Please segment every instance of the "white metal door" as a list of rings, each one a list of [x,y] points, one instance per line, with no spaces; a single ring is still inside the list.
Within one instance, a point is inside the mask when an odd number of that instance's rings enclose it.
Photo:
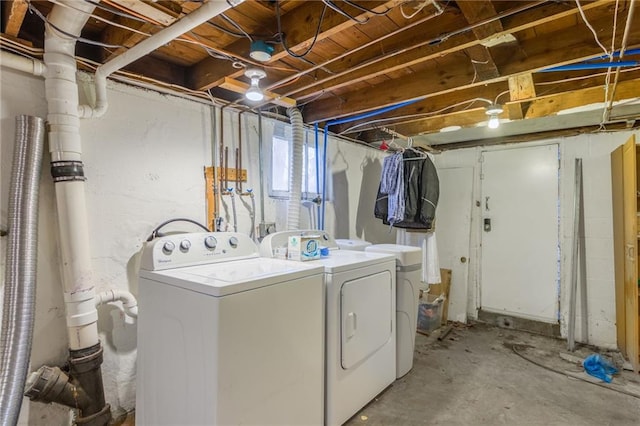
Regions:
[[[473,168],[443,168],[438,170],[438,174],[440,186],[440,195],[438,203],[436,228],[438,244],[438,252],[440,267],[452,270],[452,280],[449,298],[448,319],[454,321],[466,322],[468,291],[468,273],[470,240],[473,172]]]
[[[542,146],[483,152],[481,181],[482,193],[482,252],[480,289],[482,310],[553,323],[558,322],[558,236],[559,232],[558,219],[558,144]]]

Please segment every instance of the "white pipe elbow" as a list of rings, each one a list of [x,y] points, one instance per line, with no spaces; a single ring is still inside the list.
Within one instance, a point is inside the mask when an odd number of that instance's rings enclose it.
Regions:
[[[95,296],[95,304],[96,308],[103,304],[117,301],[122,303],[125,313],[133,318],[137,318],[138,312],[137,300],[130,292],[122,290],[110,289],[100,293]]]
[[[107,94],[107,81],[106,77],[99,67],[95,75],[95,106],[85,105],[78,105],[78,115],[82,118],[101,118],[106,112],[108,107]]]

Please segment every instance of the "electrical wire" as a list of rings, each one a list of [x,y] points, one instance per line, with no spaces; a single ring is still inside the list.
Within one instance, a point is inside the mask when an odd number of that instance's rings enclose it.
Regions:
[[[363,6],[361,6],[349,0],[343,0],[343,2],[366,13],[370,13],[377,16],[384,16],[388,14],[391,10],[392,9],[387,7],[386,11],[381,12],[377,12],[371,9],[369,9]],[[432,1],[430,0],[424,0],[427,1]]]
[[[473,98],[473,99],[462,101],[438,110],[429,112],[390,117],[382,118],[357,124],[340,132],[339,136],[345,133],[349,133],[358,128],[369,125],[391,121],[422,118],[438,114],[456,107],[467,104],[461,111],[468,109],[476,102],[485,102],[489,104],[493,104],[491,100],[484,98]]]
[[[102,17],[95,14],[90,14],[90,17],[106,24],[120,28],[142,35],[149,37],[152,35],[149,33],[138,30],[125,25],[114,22],[108,19]],[[68,4],[60,2],[56,0],[49,0],[51,3],[67,8],[71,9],[76,11],[85,13],[84,11],[78,8],[72,6]]]
[[[335,11],[358,24],[364,24],[368,22],[369,21],[369,17],[364,18],[366,19],[360,20],[358,19],[342,9],[336,5],[330,0],[322,0],[325,5],[326,5]]]
[[[76,36],[61,29],[55,25],[50,22],[40,11],[33,6],[30,0],[27,1],[29,13],[33,13],[44,22],[56,31],[65,36],[73,39],[79,42],[86,44],[94,45],[107,48],[126,48],[125,46],[108,44],[88,39],[80,36]]]
[[[584,382],[588,383],[616,392],[639,399],[640,399],[640,395],[627,391],[623,389],[619,389],[607,384],[597,382],[593,382],[585,379],[576,374],[576,375],[547,366],[526,356],[517,350],[518,345],[514,344],[511,347],[513,352],[520,357],[525,360],[537,366],[564,376],[580,380]]]
[[[592,25],[591,25],[587,19],[579,0],[575,0],[576,5],[583,20],[585,24],[589,29],[592,33],[594,37],[596,42],[604,52],[605,56],[609,56],[609,52],[608,51],[601,42],[595,30]]]
[[[314,36],[308,48],[303,52],[305,53],[298,54],[290,50],[286,43],[286,34],[282,31],[281,18],[281,11],[279,6],[280,0],[276,0],[276,13],[277,29],[281,45],[286,52],[291,56],[297,58],[304,58],[307,54],[311,52],[317,41],[325,15],[327,7],[326,2],[324,5],[318,23]],[[316,64],[310,63],[314,66]]]
[[[146,241],[148,242],[158,237],[162,237],[166,234],[159,233],[160,229],[169,224],[175,222],[186,222],[191,223],[201,228],[206,232],[210,232],[209,229],[202,224],[194,220],[187,218],[173,218],[163,222],[154,229]]]
[[[232,25],[237,29],[246,37],[252,42],[253,42],[253,37],[247,32],[236,22],[231,18],[230,18],[223,13],[218,16],[221,16],[224,20],[228,22]]]
[[[429,3],[435,3],[431,0],[423,0],[422,4],[418,7],[416,9],[413,13],[409,15],[405,12],[403,7],[406,2],[407,1],[403,2],[400,6],[400,10],[402,15],[405,19],[411,19],[421,12],[424,7]]]

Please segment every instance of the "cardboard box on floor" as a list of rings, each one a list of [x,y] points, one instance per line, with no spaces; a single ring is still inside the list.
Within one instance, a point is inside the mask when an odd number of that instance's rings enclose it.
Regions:
[[[448,269],[440,269],[441,279],[441,284],[429,284],[429,294],[434,296],[438,296],[444,293],[445,299],[443,305],[443,310],[441,318],[441,324],[444,325],[447,323],[448,309],[450,288],[451,284],[451,279],[452,271]]]

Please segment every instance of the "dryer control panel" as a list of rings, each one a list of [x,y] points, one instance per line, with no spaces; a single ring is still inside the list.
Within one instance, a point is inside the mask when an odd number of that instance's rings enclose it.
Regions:
[[[143,249],[140,268],[144,270],[160,270],[249,258],[260,256],[257,246],[248,235],[235,232],[205,232],[203,233],[188,233],[168,235],[145,243]]]

